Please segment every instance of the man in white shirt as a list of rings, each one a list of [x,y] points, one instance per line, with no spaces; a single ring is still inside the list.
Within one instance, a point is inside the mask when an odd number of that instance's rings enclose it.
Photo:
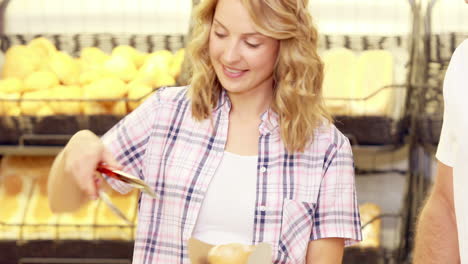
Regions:
[[[418,220],[414,256],[414,263],[419,264],[441,263],[445,264],[456,263],[468,263],[468,115],[466,111],[468,96],[468,40],[465,40],[454,52],[445,76],[443,91],[444,95],[444,115],[442,131],[436,155],[438,163],[437,173],[433,188]]]

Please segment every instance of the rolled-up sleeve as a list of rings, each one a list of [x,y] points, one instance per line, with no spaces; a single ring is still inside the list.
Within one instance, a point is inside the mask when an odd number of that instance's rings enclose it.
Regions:
[[[345,245],[349,245],[362,240],[360,218],[356,195],[354,168],[354,164],[351,146],[347,138],[341,135],[341,137],[338,144],[331,144],[326,153],[323,168],[324,173],[320,187],[316,209],[314,215],[314,225],[311,236],[311,240],[334,237],[345,238]]]
[[[144,180],[144,176],[142,172],[143,162],[152,128],[156,119],[158,109],[161,105],[160,100],[160,94],[165,88],[161,88],[146,100],[136,109],[120,121],[105,134],[102,136],[102,140],[107,149],[111,152],[119,163],[123,166],[122,170]],[[110,178],[106,179],[113,188],[122,193],[127,193],[132,188],[128,185]]]

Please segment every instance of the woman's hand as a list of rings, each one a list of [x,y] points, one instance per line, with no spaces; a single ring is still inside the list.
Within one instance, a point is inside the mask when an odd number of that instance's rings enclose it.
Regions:
[[[89,130],[82,130],[73,135],[69,142],[65,147],[63,153],[64,157],[64,174],[72,178],[80,190],[88,195],[92,199],[96,199],[98,196],[99,177],[95,177],[97,165],[101,162],[106,163],[113,168],[120,169],[121,165],[118,164],[113,156],[105,147],[99,137]]]

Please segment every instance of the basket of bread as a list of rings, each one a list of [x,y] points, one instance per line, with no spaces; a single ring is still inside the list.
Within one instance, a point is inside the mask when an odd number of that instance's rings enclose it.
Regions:
[[[164,48],[153,52],[143,52],[129,45],[117,45],[108,52],[94,46],[83,47],[74,57],[60,50],[48,38],[38,37],[24,44],[16,44],[9,47],[6,51],[1,71],[0,86],[0,136],[0,144],[17,144],[20,136],[26,134],[72,134],[81,129],[90,129],[99,134],[105,132],[123,116],[132,111],[161,86],[172,86],[176,84],[176,79],[179,75],[184,57],[184,48],[172,52]]]

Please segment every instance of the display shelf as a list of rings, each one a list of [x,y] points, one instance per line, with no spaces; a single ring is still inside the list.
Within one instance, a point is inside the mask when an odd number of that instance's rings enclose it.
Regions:
[[[84,264],[131,263],[134,241],[122,241],[104,240],[96,241],[74,240],[59,241],[49,240],[37,240],[35,241],[29,241],[20,243],[16,241],[0,241],[0,263],[5,264],[16,264],[21,263],[25,264],[40,263],[53,263],[68,264],[77,263]]]
[[[51,155],[56,155],[64,148],[60,146],[18,146],[0,145],[0,156],[5,155],[30,155],[34,156]]]
[[[417,128],[419,136],[419,142],[423,144],[436,146],[438,144],[443,121],[443,111],[444,107],[443,94],[443,80],[452,55],[456,48],[463,40],[468,38],[468,33],[453,32],[449,33],[429,34],[426,38],[424,45],[427,62],[423,65],[424,69],[424,75],[427,82],[419,88],[421,96],[420,95],[421,112],[417,119]]]
[[[404,35],[323,35],[319,42],[319,51],[324,57],[328,51],[334,50],[338,51],[343,48],[347,49],[357,58],[366,51],[373,51],[382,50],[387,52],[392,58],[393,83],[387,83],[381,87],[369,85],[369,93],[364,95],[362,91],[356,91],[364,88],[356,86],[372,83],[371,77],[362,76],[362,81],[350,86],[346,93],[347,87],[343,87],[343,94],[333,93],[332,98],[329,92],[324,94],[325,103],[331,110],[336,125],[343,133],[347,135],[353,145],[399,145],[404,144],[405,136],[408,132],[409,120],[408,116],[409,110],[409,95],[411,91],[409,82],[411,59],[411,37]],[[335,87],[338,85],[333,83],[331,87]],[[325,87],[330,84],[324,83]],[[325,65],[325,73],[327,68]]]
[[[20,147],[31,146],[64,146],[72,135],[81,130],[87,129],[92,131],[98,135],[102,135],[116,124],[124,116],[110,115],[54,115],[41,117],[33,116],[0,116],[0,145],[13,147],[16,146]]]
[[[351,116],[335,116],[335,124],[339,130],[347,136],[353,146],[391,145],[400,145],[404,144],[404,138],[407,133],[408,125],[408,119],[406,118],[398,120],[383,116],[359,116],[355,117]]]
[[[96,241],[74,240],[61,241],[45,240],[38,240],[19,243],[16,241],[0,241],[0,262],[3,264],[16,264],[21,263],[25,264],[42,263],[53,264],[51,263],[64,264],[73,264],[77,263],[84,264],[110,264],[131,263],[134,241],[118,241],[106,240]],[[351,247],[345,249],[343,263],[356,264],[364,264],[389,263],[394,257],[394,252],[384,248],[365,248]]]

